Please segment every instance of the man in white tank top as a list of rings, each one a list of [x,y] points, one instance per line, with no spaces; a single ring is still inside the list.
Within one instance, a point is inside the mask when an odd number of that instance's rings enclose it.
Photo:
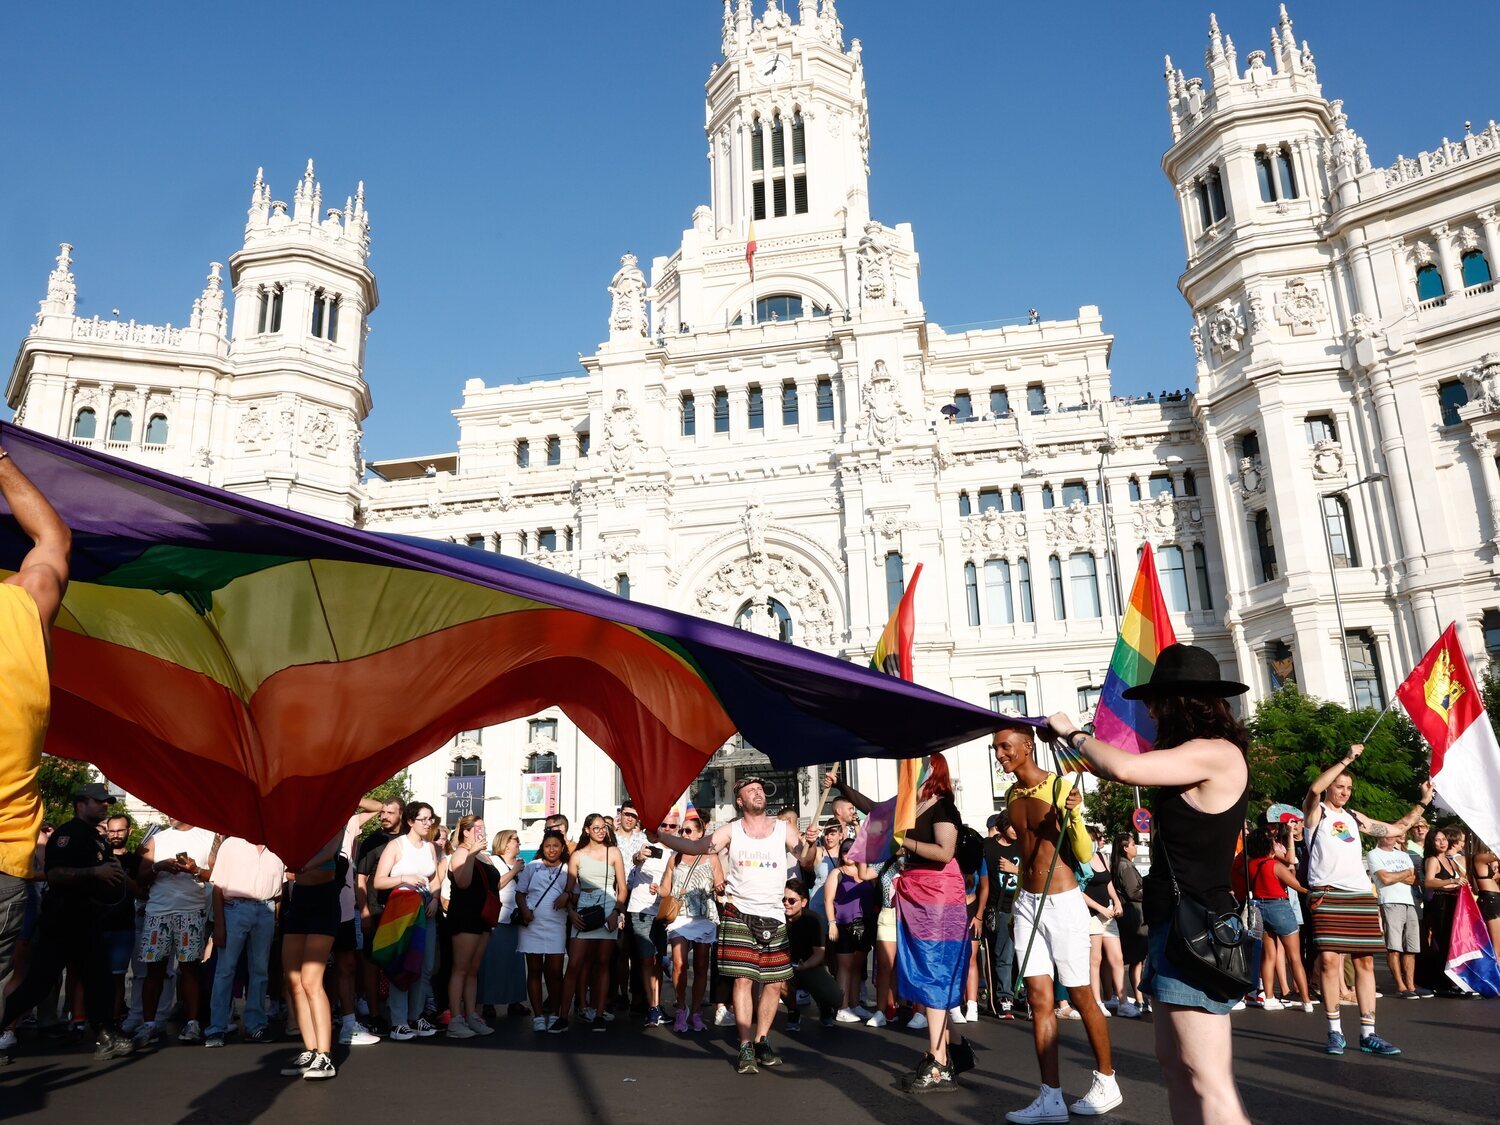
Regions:
[[[1308,865],[1309,898],[1325,1014],[1328,1021],[1327,1054],[1342,1054],[1346,1046],[1338,1010],[1343,980],[1342,957],[1352,955],[1360,1017],[1360,1050],[1377,1055],[1396,1055],[1401,1051],[1375,1034],[1376,990],[1373,955],[1384,948],[1378,905],[1362,853],[1360,834],[1377,839],[1402,834],[1419,821],[1432,798],[1432,784],[1425,781],[1421,784],[1421,802],[1395,824],[1373,820],[1347,807],[1354,781],[1350,768],[1364,750],[1363,744],[1353,744],[1348,754],[1323,772],[1311,785],[1303,804]]]
[[[795,826],[767,815],[767,799],[762,782],[756,777],[741,777],[735,784],[736,802],[743,816],[704,838],[692,839],[676,836],[651,837],[680,854],[697,855],[725,852],[727,902],[720,921],[719,973],[732,979],[736,1025],[740,1044],[738,1072],[755,1074],[760,1066],[776,1066],[783,1062],[766,1039],[786,983],[793,974],[788,945],[783,897],[788,876],[787,854],[800,848],[800,836]],[[758,1002],[753,991],[758,983],[762,987]]]

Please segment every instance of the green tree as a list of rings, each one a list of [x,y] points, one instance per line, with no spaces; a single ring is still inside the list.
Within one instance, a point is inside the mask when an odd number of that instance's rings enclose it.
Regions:
[[[38,779],[43,808],[44,820],[56,827],[74,818],[72,795],[77,787],[97,779],[94,769],[86,763],[44,754],[39,769]]]
[[[1129,785],[1091,777],[1086,783],[1087,791],[1084,804],[1085,816],[1088,823],[1100,825],[1108,841],[1119,835],[1133,830],[1132,817],[1136,805],[1135,788]],[[1141,801],[1148,807],[1152,790],[1140,790]]]
[[[1379,713],[1372,709],[1350,711],[1338,704],[1316,700],[1288,685],[1260,702],[1248,725],[1253,739],[1250,757],[1251,815],[1258,817],[1270,803],[1282,802],[1300,807],[1311,781],[1347,751],[1348,745],[1365,740],[1365,749],[1354,770],[1354,788],[1350,804],[1364,814],[1379,820],[1395,820],[1405,815],[1418,798],[1420,783],[1429,775],[1428,749],[1413,725],[1396,710],[1384,716],[1369,737],[1365,737]]]

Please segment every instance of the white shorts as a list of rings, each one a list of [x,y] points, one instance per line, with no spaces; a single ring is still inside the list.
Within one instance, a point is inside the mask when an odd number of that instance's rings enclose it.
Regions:
[[[1042,895],[1022,890],[1017,893],[1013,907],[1015,951],[1020,962],[1017,969],[1018,977],[1051,976],[1055,964],[1057,978],[1065,988],[1089,987],[1091,982],[1090,914],[1081,889],[1075,888],[1061,893],[1049,894],[1042,909],[1040,924],[1035,920]],[[1024,959],[1030,945],[1030,960]]]

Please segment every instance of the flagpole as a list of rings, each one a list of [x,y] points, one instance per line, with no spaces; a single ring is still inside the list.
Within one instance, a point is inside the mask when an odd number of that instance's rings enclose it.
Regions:
[[[1368,741],[1381,721],[1390,710],[1396,701],[1394,696],[1385,706],[1377,716],[1376,719],[1364,736],[1362,743]]]

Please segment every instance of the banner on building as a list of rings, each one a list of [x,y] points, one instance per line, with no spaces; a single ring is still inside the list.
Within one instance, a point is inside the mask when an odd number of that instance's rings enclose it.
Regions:
[[[456,825],[461,818],[468,815],[484,816],[485,776],[481,774],[468,776],[452,777],[448,779],[445,822],[450,826]]]
[[[539,819],[557,814],[560,789],[560,773],[523,774],[520,816],[522,820]]]

